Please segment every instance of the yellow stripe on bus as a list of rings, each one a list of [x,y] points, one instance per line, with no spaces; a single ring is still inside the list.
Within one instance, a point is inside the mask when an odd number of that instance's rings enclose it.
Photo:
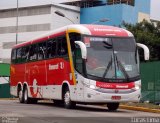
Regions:
[[[81,33],[79,30],[75,29],[70,29],[66,31],[68,32],[66,33],[71,33],[72,32],[77,33]]]
[[[70,42],[68,30],[66,32],[67,44],[69,57],[70,65],[71,66],[72,78],[75,86],[76,84],[75,74],[73,73],[75,73],[74,70],[74,66],[73,68],[74,64],[73,66],[73,60],[71,51],[71,47]]]

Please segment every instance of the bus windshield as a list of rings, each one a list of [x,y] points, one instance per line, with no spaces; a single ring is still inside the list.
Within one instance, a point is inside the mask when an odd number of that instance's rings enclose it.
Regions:
[[[86,45],[87,49],[87,59],[85,63],[87,77],[91,79],[96,79],[102,81],[113,82],[121,82],[134,81],[139,78],[139,63],[138,54],[135,41],[133,37],[126,38],[122,37],[115,38],[107,37],[106,37],[85,36],[84,36],[83,40]]]

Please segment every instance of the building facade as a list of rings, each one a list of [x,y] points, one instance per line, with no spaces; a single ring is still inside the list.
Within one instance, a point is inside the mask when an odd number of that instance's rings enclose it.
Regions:
[[[65,4],[73,6],[79,6],[81,9],[80,17],[81,17],[80,23],[85,24],[91,24],[100,20],[104,18],[108,18],[106,19],[110,21],[105,22],[97,24],[109,25],[113,25],[118,26],[122,24],[122,22],[126,22],[129,23],[134,24],[138,22],[141,22],[143,19],[154,22],[160,21],[160,15],[156,13],[159,11],[160,0],[63,0],[62,4]]]
[[[6,6],[6,8],[0,9],[0,61],[4,63],[10,63],[11,50],[12,46],[16,44],[16,40],[18,44],[29,40],[33,38],[45,33],[49,31],[72,23],[68,20],[55,14],[55,11],[59,10],[76,23],[79,23],[80,19],[80,11],[79,7],[71,6],[64,5],[55,3],[39,4],[35,5],[35,2],[34,5],[29,5],[22,4],[20,7],[19,5],[18,12],[16,6],[14,7],[10,7]],[[17,11],[18,13],[18,22],[17,19]],[[18,31],[17,29],[18,26]]]
[[[99,20],[102,18],[108,18],[109,21],[108,21],[104,23],[100,23],[100,24],[113,25],[117,26],[122,24],[122,22],[126,22],[129,23],[134,24],[143,20],[143,19],[150,20],[150,0],[104,0],[97,6],[91,7],[81,8],[81,23],[91,23],[95,21]],[[89,17],[87,16],[90,15]]]

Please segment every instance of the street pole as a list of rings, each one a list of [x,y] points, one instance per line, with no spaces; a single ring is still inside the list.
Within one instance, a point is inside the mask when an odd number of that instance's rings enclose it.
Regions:
[[[18,0],[17,1],[17,10],[16,23],[16,45],[18,42],[18,21],[19,11]]]
[[[75,24],[73,21],[64,14],[61,12],[57,10],[56,12],[55,10],[55,14],[59,15],[60,16],[65,18],[74,24]]]

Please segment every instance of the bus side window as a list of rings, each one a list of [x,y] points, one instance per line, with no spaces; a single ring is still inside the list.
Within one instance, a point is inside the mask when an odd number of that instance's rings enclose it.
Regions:
[[[31,46],[29,55],[29,59],[30,61],[34,61],[37,60],[37,44],[36,46],[35,44]]]
[[[40,43],[38,46],[38,60],[42,60],[46,58],[46,42],[42,42],[44,43]]]
[[[25,47],[23,47],[22,50],[22,62],[27,62],[29,54],[29,46]]]
[[[56,56],[56,39],[52,39],[48,41],[47,44],[47,58],[52,58]]]
[[[11,63],[13,63],[13,65],[16,61],[16,49],[13,49],[11,55]]]
[[[21,63],[22,59],[22,48],[18,48],[17,50],[17,54],[16,63]]]
[[[57,43],[58,41],[58,48],[57,49],[59,50],[57,51],[59,56],[64,57],[66,59],[68,59],[68,51],[67,44],[66,37],[62,36],[64,37],[59,37]]]

